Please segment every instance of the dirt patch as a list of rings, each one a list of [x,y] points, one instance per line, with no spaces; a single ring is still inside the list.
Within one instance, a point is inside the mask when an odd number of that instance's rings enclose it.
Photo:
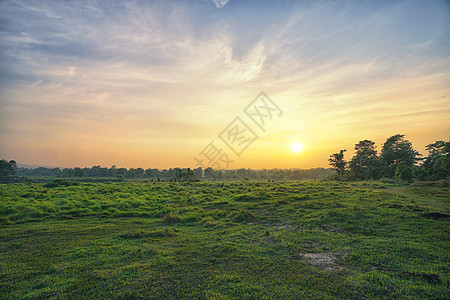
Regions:
[[[337,260],[336,256],[330,253],[325,252],[323,253],[298,253],[299,258],[300,258],[309,263],[312,265],[325,269],[335,271],[339,271],[344,270],[344,267],[337,264]]]

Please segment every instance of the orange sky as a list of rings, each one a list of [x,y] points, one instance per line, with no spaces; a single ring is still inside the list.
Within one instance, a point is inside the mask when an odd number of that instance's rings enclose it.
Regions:
[[[398,133],[405,134],[419,152],[426,155],[425,144],[450,139],[450,84],[450,8],[445,1],[400,1],[387,4],[328,4],[254,1],[243,3],[231,0],[221,8],[208,1],[131,3],[115,8],[107,7],[101,2],[87,2],[79,7],[67,9],[67,4],[33,3],[26,1],[0,3],[0,25],[4,31],[0,44],[0,61],[3,70],[0,75],[0,157],[26,164],[65,167],[111,166],[152,168],[197,167],[195,160],[211,141],[233,161],[228,168],[300,168],[327,167],[329,154],[347,148],[346,158],[351,159],[353,145],[364,139],[374,140],[379,148],[387,138]],[[219,136],[237,116],[258,136],[238,157]],[[245,109],[263,90],[282,112],[267,119],[263,131],[245,113]],[[288,146],[297,141],[303,144],[304,150],[295,154]]]

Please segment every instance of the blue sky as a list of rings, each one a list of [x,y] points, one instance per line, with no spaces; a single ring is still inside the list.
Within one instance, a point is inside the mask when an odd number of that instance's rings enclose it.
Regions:
[[[193,166],[195,156],[229,124],[262,91],[266,92],[285,112],[232,166],[257,168],[326,166],[328,155],[342,148],[350,149],[361,139],[373,139],[379,146],[388,136],[404,132],[422,154],[425,145],[439,139],[449,139],[450,120],[450,4],[443,1],[228,1],[193,0],[187,1],[0,1],[0,155],[27,164],[63,166],[119,165],[129,167],[158,167]],[[298,154],[289,153],[289,144],[300,140],[305,150]]]

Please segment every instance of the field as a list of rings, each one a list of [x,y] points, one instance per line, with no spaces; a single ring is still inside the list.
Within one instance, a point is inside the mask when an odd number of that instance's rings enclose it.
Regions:
[[[93,299],[183,298],[222,299],[306,298],[310,299],[375,298],[444,299],[450,295],[450,257],[449,228],[450,190],[446,182],[404,186],[375,182],[239,182],[167,183],[160,182],[84,183],[59,181],[49,184],[9,184],[0,186],[0,299],[76,298]]]

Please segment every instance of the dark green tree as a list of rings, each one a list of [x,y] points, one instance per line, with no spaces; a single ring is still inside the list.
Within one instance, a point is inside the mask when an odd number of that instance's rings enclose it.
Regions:
[[[194,179],[194,175],[195,175],[194,171],[189,168],[187,168],[185,172],[184,179],[184,181],[188,182],[192,182]]]
[[[423,166],[424,170],[428,173],[430,179],[434,180],[443,179],[450,177],[450,142],[440,141],[435,142],[426,146],[426,150],[427,150],[429,154],[423,161]]]
[[[424,166],[413,166],[412,169],[413,178],[421,181],[426,180],[429,176],[429,172],[422,167]]]
[[[405,135],[397,134],[387,139],[382,148],[381,153],[381,159],[384,165],[383,176],[388,177],[394,177],[397,166],[403,160],[407,165],[412,167],[418,160],[419,153],[413,149],[411,142],[405,139]]]
[[[448,177],[450,177],[450,158],[446,156],[442,156],[435,160],[432,170],[433,179],[444,179]]]
[[[17,169],[17,165],[15,161],[13,160],[8,161],[4,159],[3,158],[0,162],[0,177],[3,178],[7,178],[16,174]]]
[[[175,181],[176,182],[181,181],[182,177],[182,172],[181,168],[177,168],[173,169],[174,176],[173,174],[173,176],[170,180],[171,182]]]
[[[199,167],[193,170],[194,174],[194,178],[199,179],[201,179],[203,174],[203,171],[202,167]]]
[[[171,179],[170,181],[181,182],[192,182],[194,179],[194,171],[189,168],[185,169],[175,168],[174,171],[174,175]]]
[[[344,153],[346,150],[344,149],[339,151],[341,152],[332,154],[329,159],[329,163],[332,167],[334,169],[337,171],[338,175],[342,175],[346,169],[347,165],[347,163],[344,159]]]
[[[205,169],[204,172],[205,177],[207,177],[209,179],[215,180],[217,178],[216,173],[213,168],[209,167]]]
[[[395,173],[395,177],[403,181],[411,182],[413,178],[413,166],[409,165],[406,161],[400,161],[397,165]]]
[[[74,177],[74,173],[73,169],[69,168],[64,168],[62,171],[62,177],[66,178],[70,178]]]
[[[375,142],[368,140],[364,140],[355,145],[355,154],[352,159],[349,163],[349,167],[354,178],[357,179],[379,179],[381,170],[382,163],[377,155],[377,151],[376,149]]]
[[[84,177],[86,176],[85,171],[81,168],[77,167],[73,169],[73,176],[76,177]]]

